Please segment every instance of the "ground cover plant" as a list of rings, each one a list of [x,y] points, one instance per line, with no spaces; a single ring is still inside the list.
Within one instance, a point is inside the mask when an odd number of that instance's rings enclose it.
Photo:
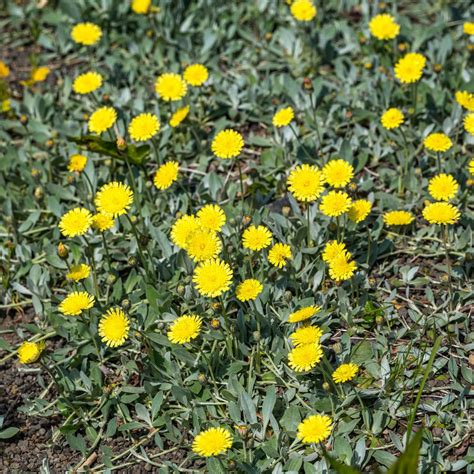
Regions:
[[[0,111],[1,297],[0,467],[6,472],[112,471],[285,473],[362,472],[472,472],[471,418],[473,270],[474,83],[472,73],[474,10],[470,2],[277,1],[64,1],[5,2],[1,14]]]

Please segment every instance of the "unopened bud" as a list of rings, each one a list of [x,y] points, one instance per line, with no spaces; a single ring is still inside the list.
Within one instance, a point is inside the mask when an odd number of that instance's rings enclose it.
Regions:
[[[132,256],[131,255],[128,259],[128,265],[133,267],[134,266],[137,264],[137,260],[136,257]]]
[[[20,116],[20,121],[23,125],[27,124],[29,119],[28,116],[23,114],[23,115]]]
[[[324,382],[322,385],[323,390],[328,391],[330,391],[331,386],[330,385],[328,382]]]
[[[124,138],[120,136],[118,138],[117,136],[116,143],[117,149],[123,151],[121,150],[125,150],[127,148],[127,144]]]
[[[207,377],[204,373],[200,373],[198,376],[198,381],[203,385],[205,385],[207,382]]]
[[[259,342],[261,339],[261,333],[258,331],[254,331],[252,335],[253,335],[253,339],[257,342]]]
[[[129,299],[124,299],[123,301],[122,299],[121,306],[124,310],[128,310],[130,308],[131,304]]]
[[[37,186],[34,191],[34,196],[36,200],[41,200],[44,194],[43,189],[41,186]]]
[[[214,329],[220,329],[221,326],[220,323],[219,319],[214,318],[214,319],[211,320],[211,327]]]
[[[291,291],[287,290],[284,294],[284,298],[286,302],[290,302],[293,298],[293,295]]]
[[[57,253],[60,258],[64,260],[68,258],[69,254],[69,250],[68,249],[64,244],[60,242],[57,247]]]
[[[180,283],[177,287],[177,291],[178,295],[182,296],[183,294],[184,296],[185,290],[185,286],[181,284]]]
[[[117,279],[116,275],[112,274],[109,274],[107,277],[107,284],[111,285],[114,284]]]

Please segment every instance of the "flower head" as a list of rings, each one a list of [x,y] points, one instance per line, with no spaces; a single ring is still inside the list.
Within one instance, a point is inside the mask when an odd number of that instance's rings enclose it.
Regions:
[[[204,228],[199,228],[190,233],[187,239],[186,245],[186,249],[190,258],[197,262],[205,261],[218,255],[222,249],[222,242],[214,231]]]
[[[231,129],[226,129],[219,132],[214,138],[212,142],[211,148],[214,154],[218,157],[222,159],[227,159],[236,157],[240,154],[242,149],[244,145],[244,141],[242,135],[236,131]]]
[[[296,20],[304,22],[311,21],[317,14],[317,10],[312,1],[310,0],[296,0],[292,2],[290,9],[293,16]]]
[[[9,68],[4,62],[0,60],[0,78],[4,78],[8,77],[10,73],[10,69]]]
[[[89,22],[84,23],[79,23],[74,26],[71,32],[71,37],[76,43],[88,46],[96,44],[100,39],[102,35],[102,31],[99,26]]]
[[[465,22],[463,26],[463,32],[468,35],[474,35],[474,23],[472,22]]]
[[[110,214],[106,213],[100,212],[92,216],[92,226],[93,228],[102,232],[109,229],[113,226],[114,222],[113,218]]]
[[[293,323],[304,321],[311,318],[317,314],[320,310],[321,308],[317,306],[311,305],[302,308],[290,314],[288,318],[288,322]]]
[[[85,167],[87,163],[87,157],[83,155],[79,154],[73,154],[69,159],[68,167],[68,171],[73,172],[77,172],[79,173],[84,170]]]
[[[347,193],[340,191],[331,191],[323,197],[321,201],[320,208],[321,212],[327,216],[332,217],[336,217],[346,213],[349,209],[352,203],[351,199]]]
[[[100,134],[112,127],[115,123],[117,118],[117,113],[113,107],[104,106],[100,108],[93,112],[89,119],[88,124],[88,128],[90,132]]]
[[[297,200],[305,202],[311,202],[316,200],[324,190],[324,176],[321,170],[319,170],[316,166],[305,164],[298,166],[290,172],[287,183],[290,191],[293,194]]]
[[[75,79],[72,87],[74,92],[80,94],[87,94],[92,92],[98,89],[102,86],[103,78],[99,73],[91,71],[80,75]]]
[[[468,169],[470,174],[474,176],[474,159],[473,159],[469,162]]]
[[[407,53],[404,57],[399,60],[395,66],[395,76],[400,82],[405,83],[412,83],[417,82],[421,78],[423,73],[423,69],[426,63],[426,58],[422,55],[418,53]]]
[[[24,341],[18,349],[17,352],[18,357],[21,364],[28,364],[36,362],[40,358],[41,354],[45,347],[45,342],[32,342]]]
[[[74,291],[66,296],[62,301],[59,306],[59,311],[65,315],[74,316],[80,315],[83,311],[92,308],[94,304],[95,298],[87,292],[81,291],[83,292]]]
[[[425,219],[431,224],[441,224],[445,225],[450,224],[454,224],[458,221],[460,217],[460,213],[458,209],[451,204],[444,202],[437,202],[433,203],[430,203],[426,205],[422,212]]]
[[[192,448],[194,452],[201,456],[207,457],[216,456],[225,453],[232,445],[233,440],[231,434],[227,429],[219,427],[220,428],[211,428],[201,432],[195,438],[193,442]]]
[[[62,216],[59,224],[59,228],[62,234],[67,237],[74,237],[80,235],[84,235],[90,227],[92,223],[92,214],[87,209],[83,208],[74,208]]]
[[[331,262],[335,258],[342,254],[347,254],[346,245],[342,242],[338,242],[335,240],[331,241],[327,242],[324,248],[322,255],[322,259],[327,263]]]
[[[188,238],[193,232],[201,227],[201,223],[197,217],[189,215],[184,215],[177,220],[173,225],[171,229],[171,239],[174,244],[179,247],[183,249],[187,249],[187,244]]]
[[[215,204],[207,204],[198,211],[197,216],[200,221],[201,225],[206,228],[217,232],[220,231],[226,222],[226,216],[222,208]]]
[[[175,101],[179,100],[185,96],[187,92],[187,84],[179,74],[171,73],[164,73],[157,78],[155,85],[155,90],[158,95],[165,101]]]
[[[455,94],[455,98],[458,104],[466,109],[470,111],[474,111],[474,94],[470,93],[466,91],[457,91]]]
[[[329,416],[316,414],[310,416],[300,423],[298,427],[297,436],[302,442],[307,444],[316,443],[323,441],[329,437],[333,428],[332,420]]]
[[[51,72],[49,68],[45,66],[41,66],[43,67],[38,67],[33,69],[31,73],[31,81],[32,83],[41,82],[45,81],[47,77],[50,73]]]
[[[288,244],[276,243],[270,250],[268,255],[268,259],[271,264],[279,268],[283,268],[288,262],[292,257],[291,248]]]
[[[390,40],[395,38],[399,33],[400,29],[400,25],[395,21],[394,17],[388,14],[379,14],[372,18],[369,24],[369,28],[372,36],[380,40]]]
[[[167,334],[168,339],[173,343],[178,344],[182,344],[187,343],[194,339],[198,336],[201,329],[202,324],[202,320],[199,316],[195,315],[186,315],[180,317],[173,321]]]
[[[86,264],[78,264],[72,266],[66,276],[67,279],[75,281],[75,282],[80,281],[87,278],[90,274],[91,268]]]
[[[279,110],[275,113],[272,120],[272,124],[276,127],[283,127],[289,125],[292,120],[293,120],[294,116],[294,112],[292,108],[293,107],[287,107]]]
[[[255,279],[246,279],[237,286],[236,291],[236,296],[239,301],[243,302],[256,299],[263,289],[263,285],[259,281]]]
[[[336,159],[330,161],[324,166],[322,171],[323,173],[325,182],[331,186],[335,188],[341,188],[347,185],[354,175],[354,169],[352,165],[346,161],[342,159]]]
[[[381,118],[381,123],[384,128],[388,130],[395,129],[399,127],[403,123],[405,119],[404,115],[400,109],[396,108],[391,108],[384,112]]]
[[[267,227],[261,225],[257,226],[252,225],[246,229],[243,233],[242,238],[243,247],[255,251],[259,251],[267,247],[271,244],[272,235],[270,231]]]
[[[332,377],[335,383],[343,383],[349,381],[353,379],[357,373],[359,368],[356,364],[349,363],[347,364],[342,364],[333,372]]]
[[[290,335],[289,337],[291,341],[294,346],[302,346],[300,345],[319,343],[321,337],[323,333],[321,329],[317,326],[313,326],[304,326],[299,328]]]
[[[405,211],[389,211],[384,213],[383,218],[384,222],[387,226],[391,226],[408,225],[414,220],[414,216],[411,212]]]
[[[107,213],[114,217],[116,217],[126,213],[133,201],[133,193],[128,185],[116,181],[103,185],[97,193],[94,201],[97,208],[100,212]]]
[[[193,281],[199,293],[202,295],[210,297],[215,297],[219,296],[228,290],[232,282],[233,273],[229,265],[225,262],[218,258],[213,258],[200,263],[195,269],[193,277]]]
[[[111,308],[102,316],[99,322],[98,331],[102,341],[109,347],[117,347],[123,345],[128,337],[130,326],[130,321],[127,315],[119,308]]]
[[[430,179],[428,189],[431,196],[435,199],[441,201],[448,201],[454,197],[458,191],[459,186],[455,179],[450,175],[442,173]]]
[[[371,212],[372,206],[371,202],[365,199],[361,199],[359,200],[353,201],[351,206],[348,212],[348,218],[355,223],[359,223],[363,221],[369,214]]]
[[[131,4],[131,8],[135,14],[146,14],[149,12],[151,5],[151,0],[132,0]]]
[[[171,127],[175,128],[176,127],[186,118],[189,113],[190,109],[188,105],[181,108],[180,108],[174,112],[170,119],[169,123]]]
[[[444,152],[448,150],[452,147],[452,142],[448,136],[443,133],[432,133],[425,138],[423,143],[425,147],[429,150],[436,152]]]
[[[179,166],[178,162],[174,161],[170,161],[160,166],[156,172],[154,178],[154,183],[157,188],[161,190],[168,189],[176,180],[178,176]]]
[[[136,141],[146,141],[154,137],[160,128],[160,123],[156,115],[149,113],[143,113],[133,118],[128,127],[128,131],[132,139]]]
[[[183,75],[184,79],[189,85],[194,86],[200,86],[205,83],[208,78],[209,74],[208,69],[204,65],[200,64],[195,64],[188,66],[185,70]]]
[[[315,343],[300,345],[294,348],[289,352],[288,357],[288,364],[291,368],[297,372],[302,372],[311,370],[321,359],[323,355],[323,352],[320,344],[315,342]]]
[[[356,263],[352,260],[350,260],[350,256],[347,252],[338,255],[329,262],[329,274],[331,278],[337,281],[341,281],[349,279],[352,277],[357,267]]]
[[[468,113],[464,119],[464,123],[463,121],[465,131],[474,136],[474,113]]]

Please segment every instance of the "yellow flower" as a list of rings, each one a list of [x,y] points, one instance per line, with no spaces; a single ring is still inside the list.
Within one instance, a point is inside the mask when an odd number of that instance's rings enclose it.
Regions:
[[[90,227],[92,223],[92,217],[91,212],[84,208],[74,208],[62,216],[59,224],[59,228],[62,234],[67,237],[74,237],[80,235],[84,235]]]
[[[458,221],[460,217],[460,213],[458,209],[451,204],[444,202],[436,202],[427,204],[423,210],[423,217],[431,224],[454,224]]]
[[[474,159],[472,159],[469,163],[468,167],[470,174],[474,176]]]
[[[18,357],[21,364],[28,364],[36,362],[40,358],[41,354],[45,347],[45,342],[32,342],[24,341],[18,349],[17,352]]]
[[[179,167],[178,163],[174,161],[170,161],[161,165],[155,174],[154,179],[154,183],[157,188],[161,190],[168,189],[176,180],[178,176]]]
[[[84,23],[80,23],[74,26],[71,32],[71,36],[74,42],[84,45],[88,46],[93,45],[99,41],[102,35],[101,27],[89,22]]]
[[[149,12],[151,4],[151,0],[132,0],[131,5],[131,9],[137,14],[146,14]]]
[[[155,85],[155,90],[158,95],[165,101],[175,101],[179,100],[186,95],[187,91],[187,84],[179,74],[171,73],[164,73],[157,78]]]
[[[74,80],[73,87],[74,92],[81,94],[87,94],[92,92],[96,90],[102,86],[103,80],[102,76],[99,73],[91,71],[80,75]]]
[[[399,33],[400,29],[400,25],[395,21],[394,17],[388,14],[379,14],[372,18],[369,24],[369,28],[372,36],[380,40],[390,40],[395,38]]]
[[[67,273],[66,278],[72,280],[76,282],[87,278],[90,274],[91,269],[90,268],[87,264],[79,264],[71,266],[70,271]]]
[[[152,138],[159,131],[160,127],[160,123],[156,115],[149,113],[143,113],[135,117],[134,117],[128,127],[128,131],[132,139],[136,141],[146,141]]]
[[[186,118],[189,113],[190,109],[190,107],[189,106],[185,106],[183,107],[178,109],[172,116],[169,123],[171,127],[175,128],[176,127]]]
[[[226,216],[224,212],[221,207],[215,204],[207,204],[198,211],[197,216],[200,221],[201,225],[206,228],[217,232],[220,231],[226,222]]]
[[[350,363],[346,364],[342,364],[333,372],[332,377],[335,383],[343,383],[352,380],[358,372],[359,368],[356,364]]]
[[[458,192],[459,186],[455,179],[450,175],[442,173],[430,179],[428,189],[431,196],[435,199],[439,201],[447,201],[453,198],[456,194]]]
[[[422,55],[418,53],[408,53],[402,58],[401,58],[395,66],[395,77],[403,83],[412,83],[417,82],[421,78],[423,73],[423,69],[426,64],[426,58]]]
[[[276,127],[283,127],[289,125],[292,120],[293,120],[294,116],[294,112],[292,108],[293,107],[287,107],[279,110],[275,113],[272,120],[272,124]]]
[[[425,138],[423,143],[426,148],[432,151],[437,152],[444,152],[448,150],[452,147],[452,142],[448,136],[443,133],[432,133]]]
[[[270,250],[268,255],[268,259],[271,264],[279,268],[283,268],[292,257],[291,248],[288,244],[276,243]]]
[[[269,229],[262,225],[258,226],[252,225],[246,229],[243,233],[242,238],[243,247],[255,251],[259,251],[267,247],[271,244],[272,235]]]
[[[168,339],[173,343],[178,344],[182,344],[187,343],[194,339],[198,336],[201,329],[202,324],[202,320],[199,316],[195,315],[185,315],[180,317],[173,321],[167,334]]]
[[[302,442],[307,444],[316,443],[323,441],[329,437],[333,428],[332,420],[329,416],[316,414],[310,416],[301,422],[298,427],[297,436]]]
[[[346,161],[342,159],[330,160],[322,169],[325,182],[326,182],[331,186],[335,188],[341,188],[347,185],[354,176],[354,169],[352,165]]]
[[[390,108],[382,115],[381,120],[382,125],[384,128],[389,130],[398,128],[404,121],[405,119],[404,115],[400,109],[394,108]]]
[[[226,129],[219,132],[214,138],[212,142],[211,148],[214,154],[218,157],[222,159],[227,159],[236,157],[240,154],[242,149],[244,145],[244,140],[241,134],[234,130],[230,129]]]
[[[9,68],[4,62],[0,60],[0,78],[4,78],[8,77],[10,73],[10,69]]]
[[[83,155],[79,154],[75,154],[70,157],[68,167],[68,171],[73,172],[79,172],[83,171],[87,163],[87,157]]]
[[[32,71],[31,76],[31,80],[33,83],[37,82],[41,82],[45,81],[50,72],[49,68],[45,66],[41,66],[43,67],[34,68]]]
[[[311,0],[295,0],[291,5],[290,9],[293,16],[296,20],[304,22],[312,20],[317,14],[317,10]]]
[[[100,318],[98,329],[98,333],[104,343],[109,347],[117,347],[123,345],[128,337],[130,326],[130,321],[127,315],[119,308],[111,308]]]
[[[474,35],[474,23],[472,22],[465,22],[463,26],[463,32],[468,35]]]
[[[323,353],[321,346],[318,341],[318,343],[306,344],[297,346],[290,351],[288,355],[288,364],[291,368],[297,372],[302,372],[311,370],[321,360]]]
[[[115,123],[117,118],[117,114],[114,108],[105,106],[100,108],[93,112],[89,119],[88,124],[88,128],[90,132],[100,134],[105,131],[112,127]]]
[[[173,225],[171,229],[171,239],[174,244],[179,247],[183,249],[187,249],[187,244],[188,238],[194,231],[200,228],[201,224],[198,218],[194,216],[188,215],[184,215],[177,220]]]
[[[97,193],[94,201],[96,206],[99,211],[110,215],[116,217],[126,213],[133,201],[133,193],[128,185],[116,181],[103,185]]]
[[[236,296],[239,301],[243,302],[256,299],[263,289],[263,285],[259,281],[255,279],[246,279],[237,286],[236,291]]]
[[[86,292],[82,291],[83,292],[74,291],[66,296],[62,301],[59,307],[59,311],[65,315],[75,316],[81,314],[85,310],[92,308],[94,304],[95,298],[91,295]]]
[[[114,222],[113,218],[110,214],[106,213],[99,212],[92,217],[92,226],[93,228],[102,232],[109,229],[113,226]]]
[[[200,64],[195,64],[188,66],[185,70],[183,75],[184,79],[189,85],[194,86],[200,86],[205,83],[209,76],[208,69],[204,65]]]
[[[316,166],[305,164],[296,167],[290,174],[287,182],[290,192],[294,195],[297,200],[305,202],[311,202],[317,199],[324,190],[324,177],[322,172]]]
[[[199,264],[194,271],[193,280],[199,293],[202,295],[210,297],[215,297],[219,296],[228,290],[232,282],[233,273],[229,265],[225,262],[218,258],[213,258]]]
[[[470,93],[466,91],[457,91],[455,95],[456,100],[460,106],[461,106],[470,111],[474,111],[474,94]]]
[[[353,201],[353,202],[348,212],[348,216],[350,220],[356,223],[360,223],[368,216],[372,209],[372,205],[370,201],[363,199]]]
[[[3,112],[8,112],[10,109],[11,111],[11,103],[9,99],[5,99],[1,101],[0,111]]]
[[[222,249],[222,245],[221,241],[215,232],[209,229],[201,228],[202,229],[197,229],[190,233],[186,242],[186,249],[190,258],[197,262],[205,261],[218,255]]]
[[[311,305],[302,308],[290,314],[288,318],[288,322],[293,323],[304,321],[311,318],[319,312],[321,308],[317,306]]]
[[[357,267],[356,263],[352,260],[350,260],[350,254],[346,253],[344,254],[340,254],[334,258],[329,262],[329,274],[331,278],[337,281],[341,281],[349,279],[352,277]]]
[[[220,428],[210,428],[198,434],[195,438],[193,442],[192,448],[194,452],[201,456],[207,457],[216,456],[225,453],[232,445],[233,441],[231,433],[227,429],[219,427]]]
[[[292,333],[289,337],[293,345],[298,346],[302,345],[309,344],[319,343],[321,337],[323,333],[321,329],[317,326],[313,326],[305,326],[301,327]]]
[[[407,211],[390,211],[383,214],[383,220],[387,226],[391,226],[408,225],[414,220],[413,214]]]
[[[465,131],[472,135],[474,135],[474,113],[468,113],[464,119],[464,127]]]
[[[348,211],[352,203],[351,199],[347,193],[340,191],[331,191],[323,197],[321,201],[320,208],[321,212],[327,216],[332,217],[336,217],[341,215]]]
[[[347,253],[346,249],[346,245],[342,242],[340,243],[335,240],[327,242],[322,254],[322,260],[328,263],[341,254],[345,254]]]

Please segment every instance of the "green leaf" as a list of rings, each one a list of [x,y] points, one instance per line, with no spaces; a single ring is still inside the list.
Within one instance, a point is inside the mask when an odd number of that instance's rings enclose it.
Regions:
[[[9,427],[5,429],[0,431],[0,439],[8,439],[13,437],[19,432],[19,428],[13,427]]]
[[[262,412],[263,420],[262,433],[264,434],[267,426],[269,422],[276,400],[276,392],[274,386],[270,386],[268,389],[262,405]]]
[[[407,446],[405,451],[399,457],[395,464],[390,467],[388,474],[414,474],[418,472],[418,465],[421,446],[423,434],[423,430],[421,428],[415,435],[411,441]]]

